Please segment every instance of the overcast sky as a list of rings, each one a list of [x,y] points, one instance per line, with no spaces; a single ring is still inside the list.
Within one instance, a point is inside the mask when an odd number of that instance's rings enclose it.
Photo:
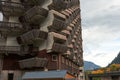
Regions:
[[[120,50],[120,0],[80,0],[81,2],[81,7],[82,23],[83,37],[84,55],[84,60],[91,61],[103,67],[109,64],[117,55]]]

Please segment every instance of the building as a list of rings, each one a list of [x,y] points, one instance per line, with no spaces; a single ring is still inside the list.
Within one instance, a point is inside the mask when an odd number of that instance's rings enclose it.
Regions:
[[[3,21],[0,22],[0,76],[0,80],[21,80],[22,77],[25,72],[34,71],[42,71],[61,70],[66,70],[73,75],[82,79],[83,77],[82,73],[83,61],[82,37],[81,30],[81,23],[80,8],[80,4],[79,0],[0,0],[0,11],[2,12],[3,16]]]
[[[62,70],[58,71],[44,71],[38,72],[40,71],[32,72],[26,72],[22,78],[24,80],[75,80],[75,76],[70,74],[65,70]]]

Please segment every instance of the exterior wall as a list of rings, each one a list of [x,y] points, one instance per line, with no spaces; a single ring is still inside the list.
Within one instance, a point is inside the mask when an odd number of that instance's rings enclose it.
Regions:
[[[58,63],[57,65],[58,61],[58,57],[56,61],[53,61],[52,59],[52,55],[51,54],[53,53],[46,53],[46,50],[42,50],[44,51],[40,51],[37,56],[38,57],[42,58],[40,57],[45,58],[49,59],[48,60],[48,64],[46,68],[49,70],[54,70],[58,69]]]
[[[18,17],[14,16],[10,16],[12,17],[9,17],[9,22],[19,22]]]
[[[19,66],[18,62],[20,58],[19,56],[15,55],[11,55],[7,56],[8,55],[4,56],[3,65],[3,70],[16,70],[20,69]]]
[[[16,38],[17,37],[11,37],[9,36],[7,37],[6,46],[20,46],[17,41]]]
[[[42,4],[42,8],[44,8],[48,10],[48,6],[54,1],[52,0],[45,0],[45,3]]]
[[[17,70],[3,70],[2,73],[2,79],[0,80],[8,80],[8,74],[11,73],[14,75],[13,78],[13,80],[21,80],[22,75],[21,71]]]

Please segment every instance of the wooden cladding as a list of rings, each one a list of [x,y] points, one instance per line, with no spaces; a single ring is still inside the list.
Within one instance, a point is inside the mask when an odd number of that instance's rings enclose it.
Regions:
[[[45,32],[44,31],[40,31],[40,30],[34,29],[26,33],[25,33],[19,37],[18,37],[18,42],[20,42],[22,44],[22,43],[25,43],[26,44],[26,43],[32,43],[33,41],[35,41],[35,40],[40,40],[41,41],[41,40],[44,40],[47,39],[48,34]],[[21,42],[20,41],[21,41]]]
[[[19,61],[20,68],[24,69],[25,68],[31,68],[36,67],[37,68],[42,67],[46,67],[48,60],[45,58],[40,58],[34,57],[36,58],[33,58],[22,60]]]
[[[0,1],[0,5],[2,5],[0,7],[2,8],[0,8],[4,15],[9,16],[17,16],[23,14],[24,10],[24,6],[20,3],[13,2],[9,1]]]
[[[61,53],[65,53],[67,50],[67,46],[63,44],[55,43],[54,42],[52,49],[53,51]]]

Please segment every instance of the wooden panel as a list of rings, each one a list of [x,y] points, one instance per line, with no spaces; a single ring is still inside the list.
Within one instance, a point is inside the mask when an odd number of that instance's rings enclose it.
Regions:
[[[53,53],[47,53],[46,50],[45,50],[38,52],[37,58],[38,57],[42,58],[41,57],[43,58],[47,58],[48,59],[48,63],[47,68],[51,70],[59,69],[58,68],[58,59],[57,57],[57,61],[52,61],[52,55],[51,54]]]

